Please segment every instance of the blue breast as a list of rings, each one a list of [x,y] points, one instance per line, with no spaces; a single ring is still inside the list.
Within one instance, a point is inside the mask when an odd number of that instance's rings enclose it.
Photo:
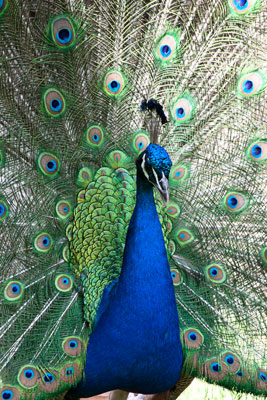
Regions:
[[[164,391],[170,388],[179,380],[182,364],[182,351],[179,330],[179,323],[173,285],[162,233],[153,198],[153,190],[150,185],[138,179],[137,186],[137,197],[136,206],[128,230],[125,248],[121,275],[117,285],[113,285],[112,290],[107,290],[99,310],[99,318],[88,344],[85,371],[85,378],[72,393],[74,396],[87,397],[110,390],[121,389],[133,392],[146,393],[156,393]]]

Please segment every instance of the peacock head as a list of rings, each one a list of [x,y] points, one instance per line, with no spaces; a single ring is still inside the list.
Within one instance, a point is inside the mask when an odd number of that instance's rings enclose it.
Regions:
[[[155,187],[156,187],[165,203],[167,203],[169,199],[169,192],[168,179],[172,164],[171,160],[167,152],[164,148],[159,145],[149,144],[145,151],[141,153],[136,161],[136,164],[139,175],[144,181],[148,182]]]

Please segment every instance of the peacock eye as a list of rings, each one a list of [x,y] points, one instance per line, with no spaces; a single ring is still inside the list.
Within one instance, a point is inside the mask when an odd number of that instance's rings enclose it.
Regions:
[[[61,292],[67,292],[71,290],[72,290],[73,284],[73,280],[69,275],[65,275],[63,274],[56,277],[55,284],[56,288]]]
[[[171,270],[171,275],[173,282],[174,286],[178,286],[181,285],[182,281],[182,278],[178,270],[174,269]]]
[[[196,349],[201,347],[204,341],[204,337],[203,336],[198,329],[188,329],[186,330],[185,331],[183,337],[185,344],[188,348]]]
[[[110,71],[106,76],[104,80],[104,89],[107,94],[114,96],[118,96],[122,91],[125,85],[125,80],[123,76],[120,72],[116,71]]]
[[[52,383],[55,379],[54,375],[48,372],[46,372],[43,376],[43,381],[46,383]]]
[[[60,200],[56,205],[56,212],[58,216],[61,220],[67,219],[72,213],[72,208],[70,202],[69,202],[66,200]]]
[[[45,253],[49,251],[53,244],[53,240],[50,234],[46,233],[42,233],[37,236],[36,237],[34,241],[34,246],[37,251]]]
[[[214,283],[215,284],[219,284],[223,283],[226,279],[226,274],[225,269],[222,265],[216,264],[212,264],[210,265],[209,265],[204,268],[204,272],[207,280],[208,280]]]
[[[249,73],[243,74],[239,77],[238,81],[237,90],[238,97],[242,98],[246,98],[257,95],[258,94],[264,89],[265,85],[265,80],[261,72],[257,71]]]
[[[8,207],[6,201],[5,202],[2,198],[2,200],[0,200],[0,222],[4,220],[8,215]]]
[[[264,162],[265,164],[267,157],[267,142],[263,140],[261,141],[255,142],[250,145],[247,150],[247,156],[254,161],[259,162]]]
[[[51,153],[41,153],[38,158],[38,166],[42,174],[46,176],[51,179],[55,178],[59,172],[60,170],[60,164],[59,160],[56,156]]]
[[[224,198],[223,202],[225,209],[233,213],[239,213],[243,211],[247,208],[248,204],[248,202],[247,198],[243,194],[235,192],[229,192]]]
[[[257,0],[228,0],[229,5],[232,12],[237,15],[242,15],[248,13],[255,5]]]
[[[179,38],[177,34],[173,32],[164,35],[159,41],[156,47],[155,52],[155,58],[159,61],[165,64],[166,63],[171,60],[177,55],[177,51],[179,46]]]
[[[63,49],[67,49],[71,47],[75,42],[75,32],[73,24],[71,20],[71,19],[66,16],[56,16],[58,17],[54,17],[51,23],[51,32],[52,38],[54,42],[57,47]]]
[[[183,96],[179,98],[175,101],[174,102],[171,107],[171,115],[174,122],[174,123],[178,124],[190,121],[192,118],[194,114],[196,100],[189,94],[191,93],[187,92]]]
[[[45,93],[43,98],[44,100],[44,104],[46,112],[51,116],[56,117],[62,115],[65,109],[65,101],[63,96],[58,90],[54,89],[48,89]]]
[[[21,386],[28,389],[35,387],[38,381],[39,377],[39,372],[35,367],[27,365],[27,366],[22,367],[18,375],[18,381]]]
[[[100,148],[103,143],[104,139],[104,134],[103,130],[100,126],[96,125],[91,125],[87,130],[85,134],[85,136],[86,144],[95,149]]]
[[[12,302],[12,301],[16,301],[20,299],[23,295],[24,289],[24,287],[22,283],[18,281],[10,281],[6,286],[4,292],[5,299]]]
[[[220,372],[221,370],[221,365],[217,362],[215,362],[210,365],[210,366],[212,370],[212,371],[216,372]]]
[[[72,337],[65,339],[62,344],[63,349],[65,353],[73,357],[76,357],[80,355],[82,350],[82,343],[80,339],[76,337]]]

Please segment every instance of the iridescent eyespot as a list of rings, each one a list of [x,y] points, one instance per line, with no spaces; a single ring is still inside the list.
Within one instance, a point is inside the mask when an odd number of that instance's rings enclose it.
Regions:
[[[106,160],[109,166],[110,166],[114,169],[117,169],[118,167],[122,167],[129,162],[129,158],[126,154],[119,150],[115,150],[108,154]]]
[[[168,33],[163,36],[159,41],[156,47],[155,52],[155,58],[159,61],[165,63],[169,61],[174,58],[177,54],[177,52],[179,45],[179,36],[175,33]]]
[[[81,366],[77,363],[72,363],[64,366],[61,371],[61,380],[67,383],[72,384],[79,379],[82,373],[82,371]]]
[[[170,172],[169,181],[171,186],[173,187],[180,184],[186,179],[189,177],[190,173],[190,165],[188,165],[180,163],[173,166],[172,167]]]
[[[90,168],[86,167],[84,167],[79,170],[77,179],[76,180],[76,185],[80,186],[78,187],[86,188],[88,185],[92,180],[93,176],[93,172]]]
[[[69,337],[64,340],[62,344],[64,352],[70,356],[75,357],[79,356],[81,354],[82,348],[82,344],[81,340],[77,337]]]
[[[254,161],[261,162],[266,162],[267,160],[267,141],[262,140],[262,141],[255,142],[251,144],[248,148],[246,152],[247,156]]]
[[[8,5],[8,0],[0,0],[0,16],[2,16],[6,10]]]
[[[63,96],[58,90],[54,89],[48,89],[44,94],[44,104],[46,112],[51,116],[56,117],[62,115],[65,110],[65,101]]]
[[[87,129],[86,134],[86,144],[90,146],[92,148],[97,149],[95,148],[100,148],[104,141],[104,134],[103,130],[100,126],[96,125],[92,125]]]
[[[211,264],[205,267],[204,268],[204,272],[207,280],[211,281],[216,284],[220,284],[224,282],[226,279],[226,274],[225,269],[222,265],[216,264]]]
[[[196,102],[194,98],[187,92],[181,97],[175,100],[172,106],[171,107],[171,114],[173,121],[177,124],[181,124],[189,121],[193,116],[195,108],[195,104]]]
[[[72,207],[70,202],[66,200],[60,200],[56,205],[56,212],[59,218],[63,220],[68,219],[72,214]]]
[[[34,245],[35,249],[39,252],[44,253],[48,252],[51,248],[53,244],[53,240],[50,234],[44,232],[40,234],[34,239]]]
[[[267,387],[267,371],[263,369],[258,369],[256,376],[255,382],[257,389],[265,391]]]
[[[50,178],[51,179],[55,178],[58,174],[60,170],[60,162],[58,158],[54,155],[51,153],[44,153],[44,152],[39,155],[38,160],[38,166],[43,175]]]
[[[236,15],[241,15],[246,14],[253,9],[257,1],[258,0],[228,0],[228,3],[230,7],[231,12]]]
[[[197,349],[201,347],[204,341],[204,338],[200,331],[196,329],[192,328],[191,328],[184,331],[183,338],[185,345],[189,348],[193,349]]]
[[[9,386],[5,386],[0,388],[0,399],[3,400],[17,400],[21,399],[19,390],[15,387]]]
[[[207,360],[202,367],[202,374],[213,380],[217,381],[221,381],[225,378],[227,374],[228,368],[226,364],[221,364],[216,358],[212,358],[214,359]]]
[[[24,291],[24,287],[22,283],[18,281],[10,281],[6,286],[4,290],[4,295],[5,299],[11,302],[14,301],[16,301],[22,298]]]
[[[119,72],[117,71],[111,71],[105,76],[104,81],[104,90],[108,95],[112,96],[116,96],[120,95],[125,87],[126,84],[124,76]]]
[[[166,208],[166,211],[165,211],[167,215],[173,218],[177,218],[180,214],[180,209],[178,205],[173,202],[169,202]]]
[[[27,366],[22,367],[19,372],[18,374],[18,378],[17,378],[20,385],[21,386],[24,388],[29,389],[35,387],[37,384],[38,379],[39,381],[39,372],[36,368],[36,367],[29,365],[25,365]]]
[[[174,286],[180,286],[183,281],[182,277],[179,272],[179,271],[175,269],[171,269],[171,275],[173,282]]]
[[[243,194],[236,192],[231,192],[227,193],[223,200],[223,202],[224,208],[232,213],[239,213],[245,210],[248,206],[248,199]]]
[[[176,246],[175,247],[175,242],[173,240],[169,240],[169,245],[168,243],[169,247],[169,250],[172,256],[175,252]]]
[[[72,23],[70,19],[66,16],[60,16],[53,18],[53,19],[51,23],[51,31],[53,40],[56,45],[61,48],[67,48],[71,47],[74,43],[75,39],[75,31]]]
[[[178,242],[181,246],[187,245],[188,244],[194,240],[194,236],[189,230],[185,229],[180,229],[176,234],[176,238]]]
[[[257,71],[249,73],[243,74],[239,77],[237,87],[237,94],[239,98],[251,97],[252,96],[259,94],[263,90],[266,85],[266,82],[262,73],[258,71]]]
[[[260,250],[260,254],[262,259],[263,259],[263,261],[267,262],[267,247],[264,247],[264,248]]]
[[[136,153],[140,153],[146,149],[150,142],[148,135],[145,133],[141,132],[137,134],[136,134],[133,139],[133,148]]]
[[[62,274],[58,276],[57,276],[55,280],[55,284],[57,289],[62,292],[67,292],[72,290],[73,284],[73,278],[70,276],[66,274]]]
[[[5,200],[1,199],[0,200],[0,222],[2,221],[8,216],[9,212],[8,206]]]
[[[50,369],[48,370],[42,370],[42,375],[40,380],[39,381],[39,385],[41,390],[47,392],[55,392],[59,386],[60,384],[60,382],[58,378],[58,372],[55,370]]]
[[[240,369],[241,363],[238,356],[234,353],[230,352],[224,352],[221,357],[221,361],[228,365],[229,371],[234,374],[238,372]]]

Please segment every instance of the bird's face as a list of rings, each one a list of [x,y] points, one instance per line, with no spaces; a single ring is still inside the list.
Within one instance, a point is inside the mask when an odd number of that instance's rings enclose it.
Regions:
[[[165,203],[166,204],[169,199],[169,191],[168,180],[171,167],[172,163],[168,154],[164,148],[158,145],[153,144],[149,144],[145,151],[141,153],[136,162],[137,167],[142,178],[143,179],[151,184],[156,187]]]

